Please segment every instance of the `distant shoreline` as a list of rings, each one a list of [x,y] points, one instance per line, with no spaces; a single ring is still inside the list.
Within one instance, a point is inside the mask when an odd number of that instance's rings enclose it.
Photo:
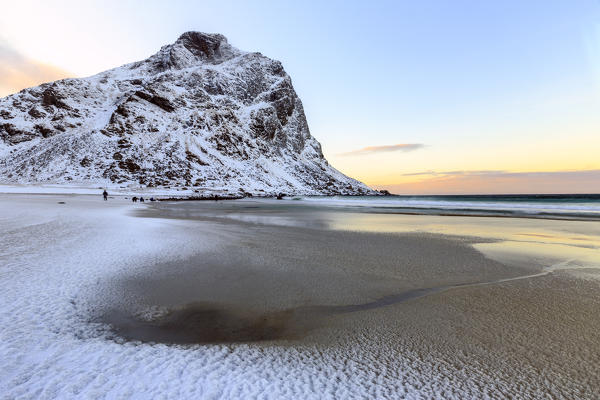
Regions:
[[[531,219],[552,220],[575,221],[600,221],[600,216],[581,216],[571,215],[549,214],[507,214],[495,213],[486,211],[477,213],[443,212],[435,212],[436,209],[431,208],[422,210],[432,211],[434,212],[426,212],[394,211],[387,212],[379,211],[367,211],[367,213],[378,214],[419,215],[446,216],[459,217],[482,217],[505,218],[516,218]]]

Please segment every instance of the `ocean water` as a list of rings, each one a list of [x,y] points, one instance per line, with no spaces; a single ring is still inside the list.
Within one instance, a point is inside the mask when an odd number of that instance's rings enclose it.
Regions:
[[[426,196],[405,196],[397,195],[376,197],[370,196],[309,196],[295,197],[291,200],[299,200],[317,205],[339,207],[363,212],[396,214],[486,216],[587,220],[600,220],[600,194],[561,194],[559,195],[448,195]]]

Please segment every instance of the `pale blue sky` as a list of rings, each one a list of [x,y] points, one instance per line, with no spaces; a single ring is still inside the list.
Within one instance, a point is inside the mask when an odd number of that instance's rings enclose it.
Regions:
[[[600,123],[600,2],[589,0],[561,1],[326,1],[120,1],[92,2],[5,2],[0,20],[0,41],[23,54],[83,76],[148,56],[187,30],[223,33],[238,48],[262,53],[282,61],[305,105],[309,125],[333,164],[348,173],[377,186],[401,183],[405,174],[426,171],[486,170],[503,171],[551,171],[600,169]],[[402,143],[426,145],[415,150],[353,156],[341,155],[368,146],[388,146]]]

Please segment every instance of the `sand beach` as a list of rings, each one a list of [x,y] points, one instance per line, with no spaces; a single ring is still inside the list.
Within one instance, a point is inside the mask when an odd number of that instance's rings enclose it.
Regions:
[[[163,202],[139,205],[117,195],[104,203],[99,196],[0,194],[2,286],[1,334],[2,398],[92,397],[96,394],[150,396],[305,398],[376,397],[407,398],[594,398],[600,383],[595,368],[600,361],[600,233],[596,222],[512,218],[374,214],[299,202],[261,199],[211,202]]]

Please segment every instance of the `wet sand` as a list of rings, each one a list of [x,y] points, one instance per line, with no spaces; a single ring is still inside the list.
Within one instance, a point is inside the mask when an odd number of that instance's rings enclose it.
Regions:
[[[193,257],[155,266],[146,276],[125,277],[112,285],[119,285],[118,293],[128,293],[127,297],[107,314],[107,320],[122,335],[131,339],[164,341],[177,343],[245,341],[297,338],[316,326],[326,325],[327,316],[362,311],[397,303],[462,284],[483,282],[523,275],[529,272],[487,259],[471,247],[471,239],[454,240],[438,235],[416,234],[381,234],[264,226],[235,222],[211,225],[211,233],[222,243],[216,249]],[[158,310],[164,314],[149,321],[126,316],[144,315],[153,312],[148,310]]]
[[[243,202],[231,203],[162,204],[140,212],[140,216],[194,220],[202,225],[198,240],[210,240],[219,244],[216,248],[193,257],[157,265],[145,276],[126,277],[111,283],[128,296],[113,300],[114,307],[105,313],[103,321],[109,323],[117,336],[127,340],[185,344],[201,343],[274,342],[279,344],[325,342],[316,332],[335,332],[339,327],[369,315],[388,314],[410,307],[417,310],[434,299],[452,299],[472,293],[492,292],[491,287],[518,287],[520,279],[536,285],[549,281],[541,278],[554,272],[551,267],[559,264],[560,255],[539,258],[522,251],[515,256],[514,243],[505,240],[507,234],[500,229],[483,237],[471,228],[456,229],[457,235],[401,230],[397,232],[375,233],[371,223],[370,229],[340,229],[338,221],[345,216],[347,224],[351,217],[337,211],[304,209],[269,203]],[[489,230],[495,218],[482,218],[481,231]],[[599,250],[584,244],[582,255]],[[442,217],[421,216],[424,220]],[[461,319],[473,310],[464,310]],[[541,221],[547,227],[552,221]],[[426,312],[421,318],[431,319]]]

